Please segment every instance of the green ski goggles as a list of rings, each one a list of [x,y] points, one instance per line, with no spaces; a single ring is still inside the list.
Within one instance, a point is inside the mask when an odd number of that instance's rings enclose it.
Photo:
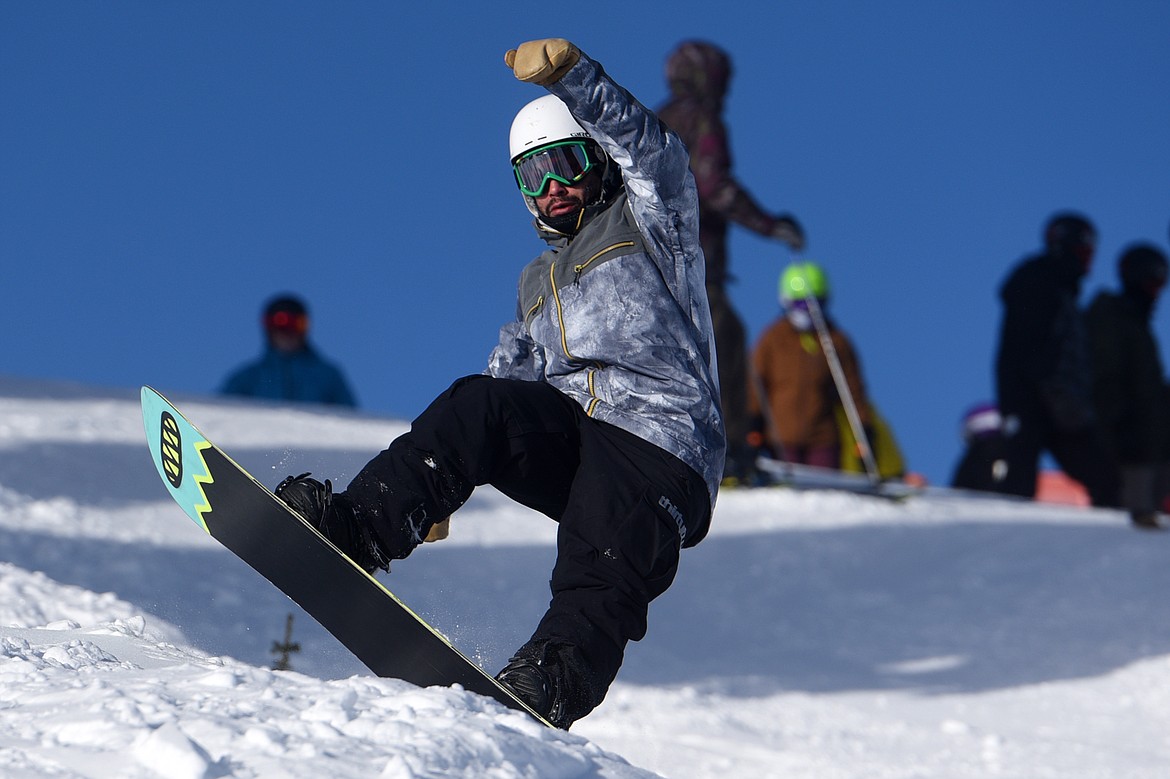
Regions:
[[[571,186],[579,182],[597,163],[590,152],[588,143],[584,141],[564,141],[540,148],[519,158],[513,165],[517,183],[522,193],[531,197],[538,197],[544,193],[550,180],[555,180],[567,186]]]

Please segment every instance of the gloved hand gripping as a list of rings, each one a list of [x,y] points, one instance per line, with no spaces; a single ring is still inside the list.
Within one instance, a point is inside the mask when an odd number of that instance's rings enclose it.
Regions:
[[[504,59],[507,66],[512,69],[516,78],[524,82],[547,86],[557,81],[576,64],[580,56],[580,50],[569,41],[559,38],[550,38],[522,43],[516,48],[506,52]]]

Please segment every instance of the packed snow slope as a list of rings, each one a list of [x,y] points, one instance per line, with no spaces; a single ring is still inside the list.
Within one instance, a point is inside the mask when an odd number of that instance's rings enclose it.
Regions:
[[[567,733],[551,731],[470,692],[375,678],[288,600],[190,522],[166,495],[145,449],[137,391],[0,379],[0,776],[11,777],[545,777],[1156,777],[1170,764],[1170,535],[1130,530],[1122,514],[959,495],[941,489],[899,503],[838,493],[772,488],[721,494],[709,539],[685,553],[676,583],[652,608],[648,638],[632,647],[606,703]],[[395,564],[387,585],[492,672],[525,640],[547,603],[556,525],[484,488],[453,519],[451,537]],[[203,431],[266,484],[306,470],[343,483],[406,424],[354,414],[179,396],[173,398]],[[292,614],[291,670],[271,670]]]

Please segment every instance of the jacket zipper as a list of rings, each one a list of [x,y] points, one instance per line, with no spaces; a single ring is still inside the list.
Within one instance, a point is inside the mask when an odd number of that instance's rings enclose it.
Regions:
[[[555,265],[550,265],[550,272],[549,276],[550,284],[556,306],[558,323],[560,328],[562,347],[566,357],[572,360],[580,359],[571,353],[568,347],[566,330],[562,304],[555,279]],[[594,366],[587,371],[587,389],[592,399],[586,408],[586,414],[591,417],[600,401],[596,394],[594,379],[595,374],[602,366],[598,363],[594,363]],[[600,252],[578,268],[582,268],[605,252]],[[609,248],[611,249],[623,245],[619,244]],[[633,243],[626,242],[625,246]]]
[[[549,269],[550,286],[552,291],[557,310],[557,317],[560,329],[562,346],[563,350],[568,358],[573,360],[578,359],[569,352],[567,341],[567,336],[563,314],[562,305],[555,279],[555,262],[549,265]]]
[[[590,264],[608,252],[621,248],[629,247],[635,245],[634,241],[623,241],[605,248],[599,251],[582,263],[574,266],[574,270],[575,276],[574,283],[578,282],[581,274]]]
[[[561,334],[562,348],[567,358],[574,360],[579,359],[569,350],[562,304],[555,278],[555,263],[550,265],[549,278],[551,288],[557,308],[557,316]],[[597,252],[583,262],[574,266],[574,284],[578,284],[582,273],[590,264],[611,251],[636,245],[634,241],[629,240],[616,243]],[[586,409],[586,414],[591,417],[600,401],[596,394],[594,380],[595,373],[601,366],[595,363],[596,367],[589,369],[587,373],[587,388],[592,399]],[[531,311],[534,311],[543,301],[542,297]]]

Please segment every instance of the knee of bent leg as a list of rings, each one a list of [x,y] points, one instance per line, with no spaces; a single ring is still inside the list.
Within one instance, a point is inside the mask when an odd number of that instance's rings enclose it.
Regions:
[[[571,432],[576,429],[575,412],[576,404],[552,386],[544,382],[497,378],[485,375],[476,375],[460,378],[444,393],[444,413],[461,415],[481,428],[497,431],[512,436],[535,432]]]
[[[415,427],[435,426],[440,428],[451,423],[455,417],[485,418],[493,405],[491,399],[493,378],[485,375],[471,375],[458,379],[439,395],[415,421]]]
[[[477,397],[486,395],[488,387],[493,380],[490,376],[483,374],[475,374],[462,377],[456,380],[441,394],[439,398],[452,399],[458,397]]]

